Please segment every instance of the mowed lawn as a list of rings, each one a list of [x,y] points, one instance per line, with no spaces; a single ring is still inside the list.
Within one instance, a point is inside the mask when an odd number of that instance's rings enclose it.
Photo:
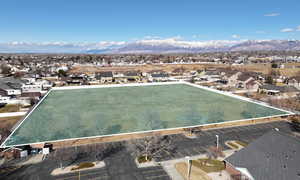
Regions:
[[[185,84],[170,84],[168,85],[154,85],[148,86],[96,88],[86,89],[58,90],[52,90],[48,96],[26,120],[7,142],[6,145],[24,144],[65,139],[105,135],[171,128],[190,126],[213,123],[236,120],[275,115],[286,114],[285,112],[248,102]]]

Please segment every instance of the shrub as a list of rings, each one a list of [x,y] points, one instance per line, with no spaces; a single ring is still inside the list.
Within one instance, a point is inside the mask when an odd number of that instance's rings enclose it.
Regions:
[[[274,68],[278,68],[278,64],[274,63],[272,63],[271,67]]]
[[[71,170],[71,171],[83,169],[93,167],[95,166],[94,163],[86,162],[82,163],[80,163],[77,167],[73,167]]]
[[[247,143],[240,141],[235,141],[236,143],[244,147],[248,146],[248,143]]]
[[[231,142],[227,142],[228,145],[235,149],[236,149],[240,148],[235,144]]]
[[[223,161],[211,159],[199,159],[197,160],[193,160],[192,162],[192,166],[195,166],[206,172],[206,173],[217,172],[221,171],[225,169],[225,165]]]
[[[137,160],[139,163],[143,163],[148,162],[152,160],[152,158],[148,156],[148,159],[146,159],[146,156],[139,156],[137,159]]]

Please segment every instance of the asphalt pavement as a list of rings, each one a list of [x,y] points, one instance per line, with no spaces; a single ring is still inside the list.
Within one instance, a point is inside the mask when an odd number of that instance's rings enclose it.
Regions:
[[[84,180],[169,180],[170,178],[161,166],[142,168],[137,167],[134,161],[134,157],[124,147],[119,150],[111,154],[104,159],[106,165],[102,168],[84,171],[57,176],[50,175],[52,170],[58,167],[58,163],[51,159],[47,159],[38,164],[28,165],[20,167],[7,167],[0,171],[0,179],[3,180],[79,180],[77,179]],[[225,144],[226,141],[231,140],[238,140],[246,143],[250,143],[272,129],[278,128],[281,132],[292,133],[290,125],[285,121],[278,121],[280,122],[275,122],[260,124],[211,130],[198,132],[196,138],[188,138],[181,134],[170,135],[176,148],[173,152],[162,152],[159,157],[155,158],[156,162],[196,155],[205,153],[208,147],[216,145],[216,135],[219,135],[219,143],[223,150],[229,149]]]

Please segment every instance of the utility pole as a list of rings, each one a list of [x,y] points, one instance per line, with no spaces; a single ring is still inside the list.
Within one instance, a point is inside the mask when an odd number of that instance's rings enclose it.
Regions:
[[[219,147],[219,135],[216,135],[217,141],[217,150]]]
[[[187,159],[188,163],[187,169],[188,167],[187,172],[187,180],[191,179],[190,178],[191,162],[190,164],[190,160],[191,161],[189,156],[184,157]]]

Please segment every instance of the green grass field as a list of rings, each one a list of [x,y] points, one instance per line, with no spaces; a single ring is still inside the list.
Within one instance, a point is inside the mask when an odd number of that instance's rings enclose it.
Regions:
[[[191,126],[236,120],[285,114],[286,112],[244,101],[217,93],[198,88],[185,84],[170,84],[168,85],[155,85],[147,86],[98,88],[84,89],[60,90],[53,90],[14,133],[10,139],[6,142],[6,146],[58,140],[76,138],[134,132],[161,129]]]

